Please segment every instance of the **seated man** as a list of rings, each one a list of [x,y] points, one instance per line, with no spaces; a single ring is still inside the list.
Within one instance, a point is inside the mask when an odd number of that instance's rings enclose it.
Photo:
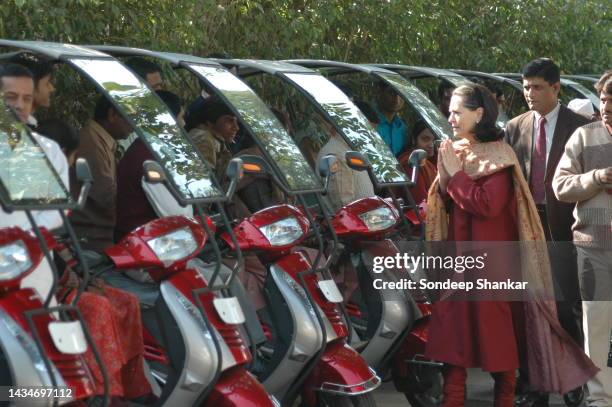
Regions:
[[[113,232],[116,224],[117,168],[116,157],[117,141],[126,138],[132,130],[132,126],[112,105],[105,97],[101,96],[98,100],[95,107],[94,116],[81,131],[81,138],[77,156],[87,159],[94,181],[89,193],[85,206],[82,210],[75,210],[72,215],[72,222],[78,235],[88,237],[88,241],[83,244],[84,248],[100,252],[113,244]]]
[[[34,97],[32,106],[32,110],[27,122],[31,127],[36,128],[38,123],[34,115],[39,108],[49,108],[51,104],[51,97],[55,90],[53,83],[53,79],[54,67],[52,63],[35,55],[27,53],[21,53],[11,58],[11,62],[18,64],[26,68],[32,73],[34,82]]]
[[[385,142],[390,148],[393,154],[397,156],[405,148],[407,130],[407,126],[398,114],[404,106],[404,101],[398,93],[389,85],[382,81],[378,83],[377,105],[376,109],[379,117],[379,122],[377,127],[377,131]]]
[[[132,57],[125,62],[125,65],[145,81],[150,88],[156,91],[164,89],[164,81],[161,72],[161,67],[156,63],[141,57]]]
[[[143,163],[147,160],[155,160],[154,156],[142,140],[138,138],[132,144],[118,163],[117,172],[117,189],[116,224],[114,232],[115,243],[138,227],[154,219],[158,218],[158,214],[143,188]],[[167,91],[156,91],[158,95],[176,117],[181,120],[183,110],[180,98],[174,93]]]
[[[213,96],[206,99],[199,97],[192,103],[188,110],[185,127],[191,139],[198,149],[204,158],[213,169],[218,179],[222,179],[227,165],[232,156],[229,146],[229,144],[233,143],[239,129],[238,121],[235,115],[223,101],[218,98]]]

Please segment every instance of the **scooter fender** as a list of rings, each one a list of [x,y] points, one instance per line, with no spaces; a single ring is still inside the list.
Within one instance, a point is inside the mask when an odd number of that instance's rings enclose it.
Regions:
[[[415,305],[410,298],[406,297],[406,293],[400,292],[393,290],[380,290],[376,293],[380,295],[381,303],[381,311],[380,320],[375,333],[369,341],[367,346],[361,352],[362,355],[370,365],[378,369],[382,361],[397,341],[403,337],[403,333],[412,327],[416,318],[415,312],[418,312]],[[375,273],[371,268],[366,266],[372,279],[381,279],[388,282],[398,282],[402,276],[394,270],[385,270],[381,273]],[[376,254],[369,250],[364,250],[361,254],[364,264],[372,264],[372,257]],[[385,245],[389,251],[397,251],[392,242],[386,241],[378,242],[379,245]]]
[[[368,365],[361,355],[341,340],[328,345],[324,353],[306,381],[302,397],[306,405],[315,406],[317,401],[316,392],[347,396],[355,396],[373,391],[381,384],[381,380]]]
[[[62,387],[67,386],[62,376],[51,361],[52,372],[48,372],[44,366],[43,357],[31,336],[20,323],[13,319],[11,309],[15,305],[10,303],[15,300],[14,296],[0,300],[0,338],[0,351],[4,356],[6,365],[1,367],[9,369],[12,387],[49,387],[53,385],[51,374],[55,377],[57,386]],[[13,405],[17,407],[31,405],[32,401],[27,399],[22,400],[16,399]],[[53,406],[53,399],[49,398],[48,400],[40,400],[39,406]],[[58,405],[65,404],[74,401],[73,397],[58,399]],[[24,290],[14,294],[18,295],[22,294],[35,295],[31,290]]]
[[[208,396],[203,407],[280,407],[280,403],[273,397],[268,394],[265,389],[252,374],[245,370],[243,366],[238,366],[223,373]]]

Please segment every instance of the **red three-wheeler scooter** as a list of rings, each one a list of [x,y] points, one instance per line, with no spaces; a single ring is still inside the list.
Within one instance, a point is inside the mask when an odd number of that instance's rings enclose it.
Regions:
[[[49,406],[61,405],[86,400],[93,396],[95,389],[91,371],[84,358],[85,351],[91,350],[103,378],[104,391],[101,404],[108,404],[108,382],[99,354],[77,308],[72,304],[58,305],[55,298],[58,275],[51,253],[59,244],[48,228],[64,227],[75,238],[64,212],[83,206],[91,183],[91,177],[86,161],[78,160],[76,164],[77,177],[84,182],[77,202],[73,199],[28,128],[22,124],[0,99],[0,256],[0,384],[3,388],[2,399],[16,406],[44,405]],[[38,280],[44,280],[45,284],[25,283],[28,277]],[[46,292],[32,287],[47,287]]]
[[[222,268],[215,233],[218,228],[230,231],[222,204],[230,198],[241,173],[241,162],[235,159],[228,167],[228,178],[231,182],[227,194],[223,194],[212,173],[177,124],[175,119],[158,97],[140,80],[119,62],[106,54],[76,46],[50,43],[2,41],[2,44],[42,55],[55,62],[67,64],[86,79],[112,103],[115,108],[131,125],[137,135],[146,145],[155,161],[145,163],[144,173],[150,182],[163,182],[166,195],[182,205],[193,205],[197,217],[176,216],[157,219],[135,230],[102,254],[86,252],[85,262],[77,262],[75,267],[92,268],[96,277],[103,277],[110,284],[135,293],[141,299],[145,329],[146,357],[153,377],[152,386],[161,385],[157,405],[271,406],[278,404],[245,368],[252,361],[242,326],[245,316],[235,298],[228,293],[227,287],[237,270],[225,270],[227,279],[219,284]],[[127,270],[150,279],[144,282],[125,278]],[[203,213],[203,204],[216,210],[215,221]],[[205,263],[195,260],[202,250],[211,252]]]

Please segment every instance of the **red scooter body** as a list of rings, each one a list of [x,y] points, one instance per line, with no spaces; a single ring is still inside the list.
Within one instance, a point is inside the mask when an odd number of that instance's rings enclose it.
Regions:
[[[307,406],[316,406],[317,399],[316,392],[320,391],[348,396],[362,394],[373,390],[380,384],[380,380],[359,354],[347,345],[348,329],[345,323],[339,306],[327,299],[318,284],[319,278],[315,273],[304,276],[305,288],[322,311],[323,315],[331,325],[333,332],[327,332],[328,339],[321,357],[302,385],[302,399]],[[261,232],[260,228],[290,216],[297,218],[305,236],[309,226],[308,220],[298,208],[288,205],[279,205],[258,212],[241,222],[235,229],[235,235],[242,250],[254,249],[265,250],[263,257],[275,260],[275,264],[290,275],[294,281],[302,283],[300,275],[312,268],[307,256],[301,252],[287,253],[290,248],[300,242],[303,238],[286,246],[272,246]],[[365,226],[362,221],[347,212],[344,217],[355,227]],[[376,198],[368,199],[360,203],[365,207],[375,209],[381,204]],[[226,243],[231,244],[230,240],[225,236]],[[345,230],[350,233],[349,227]]]
[[[57,321],[51,313],[42,313],[32,317],[33,326],[37,335],[35,335],[27,321],[26,312],[44,309],[43,301],[36,291],[30,288],[20,288],[21,281],[37,267],[44,257],[38,241],[34,236],[16,227],[0,230],[0,246],[2,246],[21,241],[26,248],[31,262],[29,269],[12,279],[0,282],[0,310],[22,329],[34,341],[38,335],[39,342],[45,355],[60,375],[65,385],[73,391],[72,400],[84,399],[94,395],[95,388],[92,376],[82,354],[71,354],[63,353],[56,347],[49,331],[50,324]],[[49,233],[42,229],[41,231],[50,248],[55,247],[55,242]],[[15,386],[24,385],[15,382]]]
[[[198,270],[187,267],[188,261],[194,258],[203,248],[208,237],[201,224],[192,219],[180,216],[173,216],[154,220],[138,228],[126,236],[116,245],[108,249],[106,253],[118,268],[141,268],[148,267],[147,272],[156,281],[171,285],[197,308],[200,307],[192,294],[195,289],[206,289],[207,283]],[[209,406],[245,407],[274,406],[270,397],[261,384],[244,368],[253,358],[239,329],[239,325],[228,324],[222,320],[213,303],[215,295],[212,290],[198,295],[206,318],[216,330],[230,350],[235,362],[229,369],[223,371],[203,404]],[[195,239],[197,248],[189,255],[170,264],[164,264],[146,242],[179,229],[188,229]],[[167,353],[145,329],[145,358],[151,361],[168,363]],[[212,221],[206,217],[206,221],[212,232],[216,229]]]

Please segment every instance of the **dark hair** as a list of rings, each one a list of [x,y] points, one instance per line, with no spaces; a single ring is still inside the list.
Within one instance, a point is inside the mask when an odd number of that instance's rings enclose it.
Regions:
[[[406,148],[409,149],[416,147],[418,135],[424,130],[426,129],[430,129],[429,127],[424,120],[420,119],[416,121],[411,130],[410,136]]]
[[[600,93],[611,94],[612,94],[612,70],[607,70],[600,78],[594,86],[598,94],[598,98]]]
[[[27,77],[33,79],[33,75],[31,71],[24,66],[12,63],[8,63],[6,64],[0,65],[0,85],[2,78],[7,77]]]
[[[354,103],[361,111],[367,119],[369,122],[378,124],[381,122],[377,113],[367,102],[359,100],[360,101],[355,101]]]
[[[186,116],[186,124],[185,129],[188,131],[200,125],[208,122],[215,123],[221,116],[228,115],[234,116],[234,114],[228,106],[222,100],[215,96],[204,99],[202,96],[198,96],[188,108]]]
[[[526,64],[522,69],[522,78],[542,78],[551,85],[560,82],[560,69],[550,58],[538,58]]]
[[[495,84],[490,84],[488,87],[490,90],[494,95],[497,98],[504,95],[504,93],[503,89],[499,86]]]
[[[179,96],[172,92],[164,90],[157,90],[156,93],[168,107],[172,113],[176,116],[180,113],[182,106],[182,102]]]
[[[75,128],[62,120],[52,118],[44,121],[36,128],[37,132],[57,142],[60,146],[67,154],[77,149],[79,145],[79,135]]]
[[[12,63],[20,65],[28,69],[32,73],[35,86],[37,86],[39,81],[43,78],[49,75],[52,75],[54,70],[54,66],[49,60],[45,59],[33,54],[29,53],[19,53],[10,58],[9,61]]]
[[[108,116],[108,113],[110,109],[116,110],[112,104],[109,99],[108,99],[103,95],[98,97],[94,110],[94,118],[98,123],[102,120],[107,120]]]
[[[139,76],[144,80],[148,74],[159,72],[161,73],[161,67],[156,63],[141,57],[133,57],[125,61],[125,65],[133,71]]]
[[[453,92],[453,96],[458,96],[462,98],[463,106],[469,110],[473,111],[479,108],[483,108],[483,115],[481,119],[475,126],[474,132],[477,139],[482,142],[496,141],[503,137],[503,131],[497,127],[496,122],[498,114],[498,105],[493,95],[485,86],[478,84],[468,84],[456,88]]]
[[[440,99],[442,99],[447,90],[453,90],[457,87],[455,85],[445,80],[442,80],[439,84],[437,90],[437,94]]]

